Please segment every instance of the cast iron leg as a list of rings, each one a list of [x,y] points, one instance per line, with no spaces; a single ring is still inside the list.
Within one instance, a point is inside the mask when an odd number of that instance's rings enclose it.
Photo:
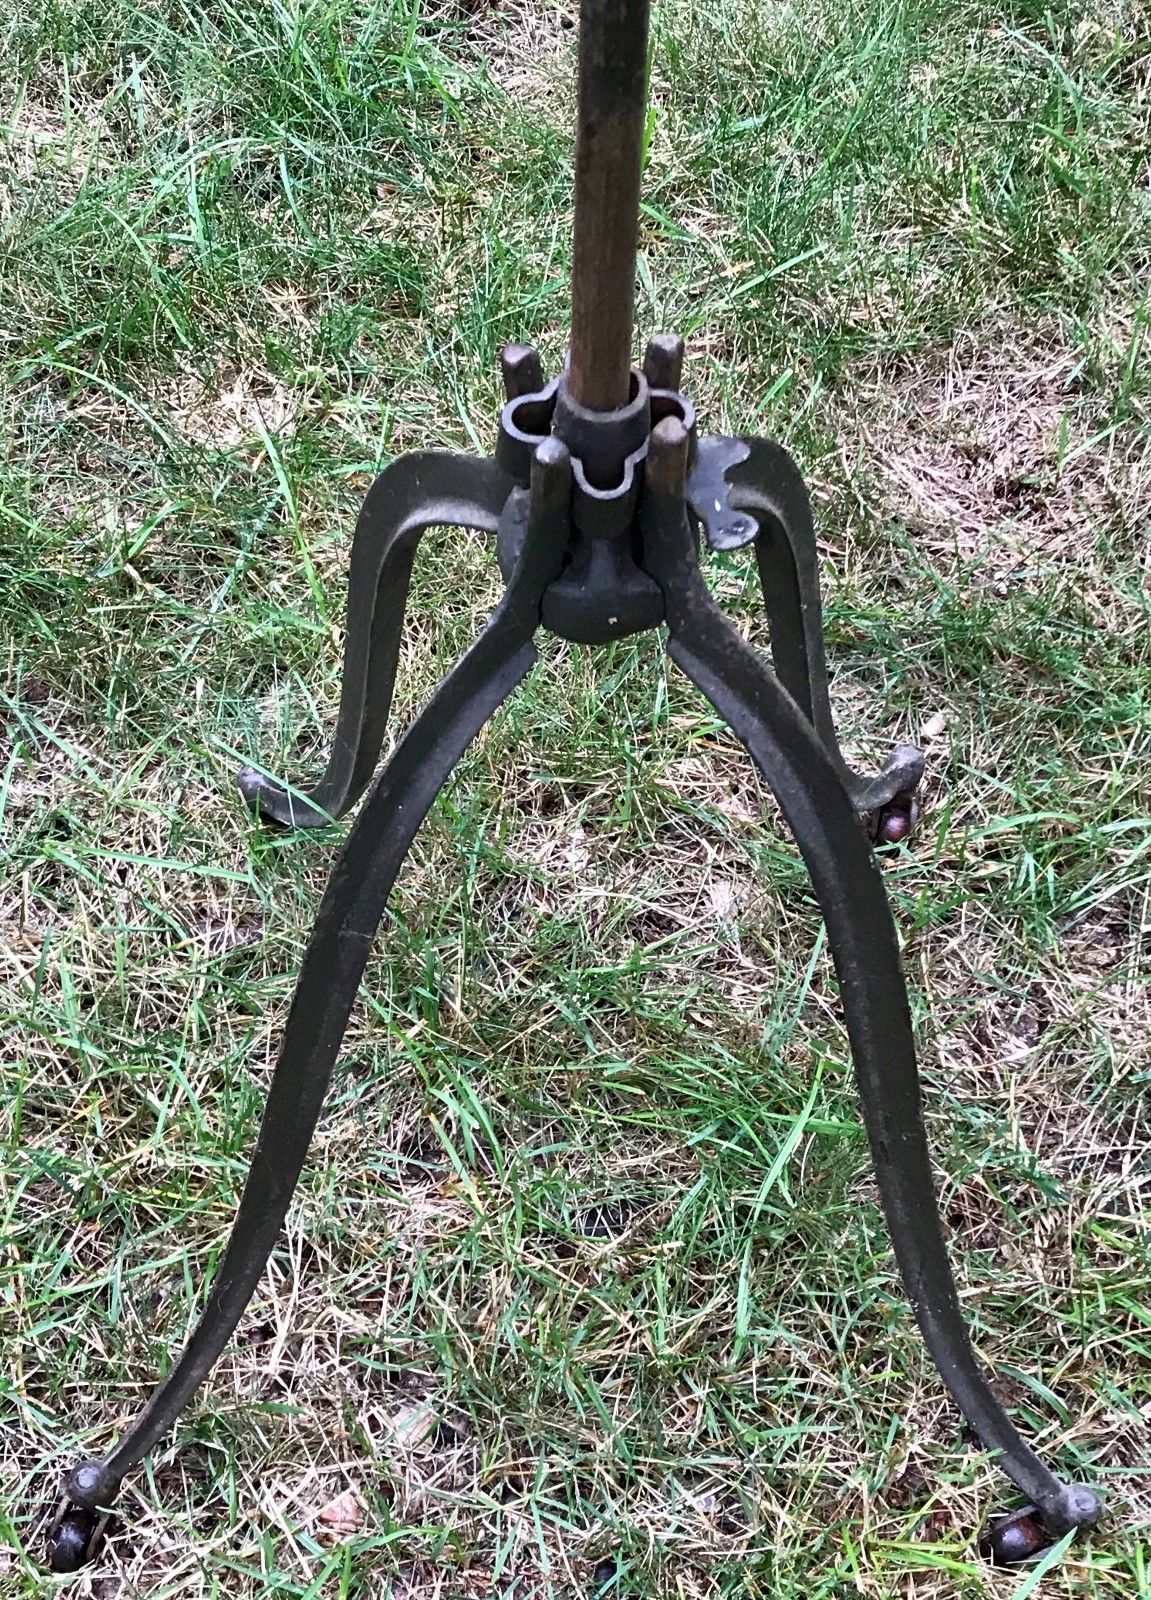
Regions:
[[[533,639],[544,589],[559,572],[569,533],[570,457],[561,442],[550,438],[538,448],[532,474],[532,512],[520,557],[505,594],[483,633],[448,675],[404,735],[351,830],[327,886],[303,961],[248,1177],[228,1245],[205,1310],[187,1346],[138,1419],[104,1460],[80,1463],[66,1479],[65,1494],[81,1513],[109,1507],[126,1472],[140,1461],[179,1416],[220,1355],[255,1290],[284,1221],[303,1164],[374,937],[390,891],[417,830],[440,789],[474,737],[537,659]],[[52,1559],[58,1570],[72,1570],[82,1561],[84,1540],[76,1532],[76,1511],[58,1520]]]
[[[297,827],[320,827],[343,815],[367,788],[382,748],[394,687],[405,605],[416,548],[423,533],[432,526],[475,528],[494,534],[512,482],[494,461],[429,451],[404,456],[391,463],[374,481],[363,503],[354,535],[350,565],[343,675],[336,731],[326,771],[315,787],[303,794],[246,766],[236,777],[241,792],[266,820]]]
[[[773,662],[777,676],[813,726],[843,781],[856,811],[868,816],[874,838],[885,809],[893,805],[909,807],[923,773],[923,754],[911,746],[897,746],[878,773],[870,775],[854,772],[841,754],[829,698],[822,623],[818,554],[809,497],[802,475],[787,451],[775,441],[746,438],[701,440],[700,456],[713,452],[727,486],[730,510],[750,514],[756,525],[755,554],[768,622]]]
[[[681,497],[687,440],[681,427],[669,420],[653,433],[641,519],[647,569],[664,590],[670,654],[739,737],[772,788],[795,835],[823,911],[840,985],[866,1125],[888,1226],[909,1296],[929,1350],[965,1417],[1017,1486],[1034,1502],[1052,1535],[1094,1524],[1102,1513],[1092,1490],[1062,1483],[1026,1445],[989,1387],[974,1355],[960,1309],[938,1216],[922,1114],[912,1028],[895,931],[880,872],[855,821],[855,805],[822,742],[797,704],[726,619],[703,583]]]

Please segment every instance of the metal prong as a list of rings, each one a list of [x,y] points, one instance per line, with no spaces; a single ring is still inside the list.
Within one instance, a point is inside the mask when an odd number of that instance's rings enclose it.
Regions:
[[[531,470],[531,513],[533,518],[560,515],[566,518],[570,496],[572,479],[571,457],[567,446],[558,438],[553,435],[542,440],[534,452]]]
[[[505,394],[508,400],[538,392],[544,385],[542,365],[538,354],[533,346],[509,342],[500,352],[500,362]]]
[[[675,417],[667,417],[652,431],[646,467],[646,483],[657,492],[682,498],[686,476],[689,436],[682,421]]]
[[[680,386],[685,346],[683,338],[677,334],[661,333],[652,336],[647,345],[643,361],[643,372],[651,389],[678,390]]]

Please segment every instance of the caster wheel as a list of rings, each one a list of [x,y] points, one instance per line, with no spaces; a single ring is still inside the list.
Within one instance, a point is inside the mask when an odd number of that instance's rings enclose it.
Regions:
[[[103,1462],[87,1459],[77,1464],[65,1478],[62,1498],[51,1524],[47,1539],[47,1560],[50,1570],[60,1573],[74,1573],[95,1557],[102,1547],[111,1517],[108,1508],[115,1500],[120,1480],[111,1478]]]
[[[1009,1566],[1034,1560],[1052,1543],[1051,1539],[1039,1518],[1036,1507],[1028,1505],[993,1525],[981,1542],[981,1553],[997,1566]]]
[[[71,1507],[57,1521],[49,1534],[47,1551],[49,1568],[56,1573],[72,1573],[81,1569],[98,1551],[103,1541],[103,1532],[107,1519],[99,1514],[81,1508]]]
[[[869,814],[866,819],[867,830],[873,843],[882,845],[906,842],[913,833],[919,818],[919,807],[914,795],[897,796],[886,805]]]

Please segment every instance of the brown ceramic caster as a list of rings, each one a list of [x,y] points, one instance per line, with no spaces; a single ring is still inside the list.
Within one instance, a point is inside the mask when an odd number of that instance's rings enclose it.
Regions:
[[[876,845],[887,845],[905,842],[911,837],[919,818],[919,807],[914,795],[897,796],[886,805],[867,816],[866,821],[869,836]]]
[[[71,1506],[56,1521],[48,1536],[47,1557],[50,1570],[57,1573],[75,1573],[99,1553],[108,1517],[81,1507]]]
[[[981,1543],[981,1551],[995,1566],[1008,1566],[1034,1560],[1053,1542],[1039,1519],[1036,1506],[1028,1505],[995,1523],[988,1531]]]

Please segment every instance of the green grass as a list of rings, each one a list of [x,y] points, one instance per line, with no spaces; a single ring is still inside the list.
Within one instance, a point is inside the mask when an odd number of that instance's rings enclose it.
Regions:
[[[4,13],[1,82],[0,829],[0,1111],[0,1595],[25,1600],[58,1587],[36,1567],[44,1510],[68,1461],[106,1448],[191,1325],[227,1232],[306,934],[339,836],[269,835],[244,813],[231,776],[247,760],[305,782],[322,761],[334,716],[349,532],[370,474],[408,447],[491,445],[502,341],[530,337],[555,365],[565,342],[573,30],[563,10],[395,0],[57,0]],[[592,653],[546,643],[538,672],[482,739],[430,819],[396,890],[288,1229],[233,1350],[123,1498],[124,1527],[78,1593],[175,1597],[586,1596],[1012,1596],[1026,1580],[984,1566],[974,1535],[1009,1495],[946,1399],[911,1324],[875,1203],[835,987],[807,879],[739,750],[647,638]],[[1151,920],[1148,258],[1149,16],[1142,6],[877,0],[767,6],[660,0],[637,321],[690,337],[686,382],[708,428],[774,433],[798,454],[818,503],[835,705],[846,742],[867,759],[919,737],[929,757],[924,826],[884,867],[905,945],[942,1200],[968,1315],[1017,1419],[1050,1458],[1108,1496],[1106,1529],[1060,1556],[1033,1594],[1102,1597],[1150,1594],[1151,1246],[1148,1239]],[[419,557],[396,712],[399,727],[485,616],[499,586],[484,540],[433,534]],[[709,576],[754,642],[765,643],[748,562],[716,558]],[[347,1490],[360,1497],[359,1527],[326,1534],[317,1513]]]

